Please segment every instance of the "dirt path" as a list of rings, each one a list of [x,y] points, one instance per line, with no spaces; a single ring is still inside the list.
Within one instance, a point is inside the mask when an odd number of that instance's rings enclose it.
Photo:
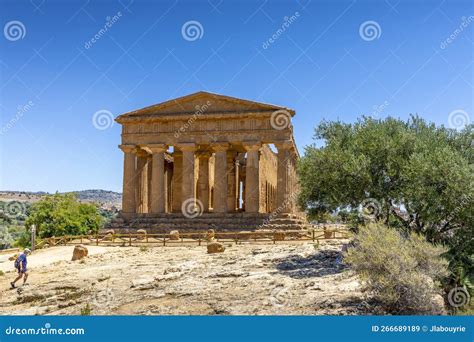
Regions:
[[[38,252],[30,257],[31,280],[28,285],[18,290],[8,290],[8,283],[15,274],[11,271],[0,277],[0,313],[5,314],[79,314],[88,302],[92,310],[91,314],[120,315],[136,314],[141,315],[194,314],[209,315],[330,314],[367,314],[357,278],[337,262],[340,252],[340,244],[325,244],[317,249],[310,243],[294,245],[229,245],[224,253],[209,255],[204,247],[159,247],[144,249],[133,247],[88,247],[90,256],[82,261],[70,262],[73,247],[57,247]],[[0,263],[2,270],[6,263]]]
[[[74,246],[58,246],[60,247],[49,248],[36,251],[28,257],[28,268],[34,269],[42,266],[46,266],[54,263],[60,261],[66,261],[70,260],[73,252]],[[13,262],[8,260],[9,257],[15,254],[14,252],[9,254],[4,254],[0,255],[0,270],[4,272],[13,271]],[[101,254],[107,252],[110,248],[98,246],[88,246],[89,255]]]

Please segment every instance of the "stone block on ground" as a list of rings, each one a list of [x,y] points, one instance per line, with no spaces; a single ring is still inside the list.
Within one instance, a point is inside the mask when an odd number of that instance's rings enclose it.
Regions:
[[[81,245],[76,245],[74,249],[72,258],[71,260],[73,261],[82,259],[88,255],[88,251],[87,248]]]
[[[225,251],[225,247],[220,243],[214,242],[207,244],[207,252],[210,254],[217,253],[221,253]]]
[[[172,232],[171,230],[169,234],[170,236],[170,240],[180,240],[180,238],[179,231],[177,230],[172,230]]]
[[[144,229],[141,229],[137,230],[136,234],[138,235],[137,238],[138,239],[145,239],[147,235],[147,231]]]
[[[214,241],[215,237],[215,233],[214,229],[209,229],[207,232],[206,236],[206,240],[209,241]]]

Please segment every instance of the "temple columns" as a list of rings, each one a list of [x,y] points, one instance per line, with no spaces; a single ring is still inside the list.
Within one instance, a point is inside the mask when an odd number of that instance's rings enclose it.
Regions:
[[[136,165],[135,146],[131,145],[119,145],[120,149],[124,152],[124,166],[123,185],[122,206],[122,210],[124,214],[132,214],[136,212],[135,190],[136,186],[136,182],[135,171]]]
[[[180,144],[179,147],[183,154],[182,179],[182,203],[190,199],[194,200],[195,196],[194,176],[195,176],[194,172],[195,162],[194,153],[196,149],[195,144],[191,143],[187,144]]]
[[[290,179],[289,169],[290,169],[289,165],[291,161],[291,149],[292,145],[291,142],[283,142],[279,143],[274,143],[278,151],[277,158],[277,210],[281,213],[285,214],[290,212],[291,208],[288,199],[288,191],[290,191],[289,185]]]
[[[199,161],[198,186],[198,192],[197,196],[203,205],[204,212],[209,212],[209,190],[210,192],[209,185],[209,164],[210,152],[202,152],[198,155]]]
[[[211,145],[215,153],[215,163],[214,182],[213,201],[214,199],[213,208],[214,212],[223,213],[227,212],[228,208],[227,197],[228,186],[227,173],[227,150],[230,144],[226,143],[219,143]]]
[[[232,212],[236,210],[236,165],[235,156],[238,154],[234,151],[227,151],[227,179],[228,183],[227,188],[228,191],[227,196],[227,208],[228,212]]]
[[[164,213],[165,211],[166,198],[165,183],[165,161],[164,156],[167,146],[159,144],[157,145],[150,145],[146,148],[151,154],[152,158],[151,164],[150,193],[150,197],[149,204],[150,202],[149,213]]]
[[[261,143],[253,143],[249,144],[244,144],[244,146],[247,151],[246,171],[245,192],[245,212],[258,213],[259,211],[259,199],[260,195],[259,182],[259,151],[261,147]]]
[[[146,152],[142,150],[137,150],[136,154],[137,156],[137,164],[136,171],[137,185],[136,195],[137,213],[148,213],[148,157]]]
[[[173,156],[173,167],[172,190],[172,212],[181,212],[182,199],[181,195],[182,191],[182,176],[183,156],[182,152],[176,149],[175,145]]]

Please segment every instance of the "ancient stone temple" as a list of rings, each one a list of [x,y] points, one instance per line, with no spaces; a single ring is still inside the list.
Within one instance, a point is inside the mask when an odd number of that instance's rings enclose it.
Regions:
[[[120,228],[143,228],[156,231],[175,229],[184,230],[215,228],[225,230],[259,229],[263,227],[300,228],[303,222],[297,211],[295,202],[297,193],[296,162],[299,157],[293,136],[291,120],[295,112],[288,108],[204,92],[200,92],[120,115],[115,120],[123,126],[120,149],[124,152],[123,197],[122,212],[119,219],[112,222],[111,227]]]

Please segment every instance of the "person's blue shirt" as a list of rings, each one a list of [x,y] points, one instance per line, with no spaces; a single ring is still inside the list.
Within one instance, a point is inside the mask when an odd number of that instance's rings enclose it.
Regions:
[[[19,255],[18,260],[22,265],[22,269],[26,269],[27,263],[27,258],[25,254],[23,253]]]

